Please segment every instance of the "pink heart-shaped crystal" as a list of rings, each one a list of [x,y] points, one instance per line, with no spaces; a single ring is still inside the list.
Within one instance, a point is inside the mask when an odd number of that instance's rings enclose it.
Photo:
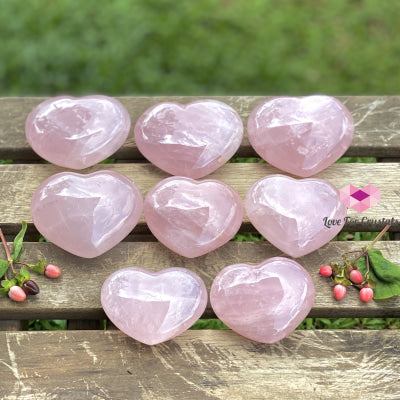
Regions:
[[[215,180],[196,181],[185,177],[171,177],[161,181],[148,192],[144,204],[144,215],[149,228],[159,241],[175,252],[183,256],[191,258],[206,254],[228,242],[237,232],[241,225],[243,214],[243,209],[240,197],[234,189],[225,183]]]
[[[48,99],[37,106],[29,115],[26,121],[25,129],[28,142],[36,153],[45,159],[59,166],[75,169],[82,169],[94,165],[115,153],[122,145],[128,137],[131,123],[129,114],[120,102],[113,98],[97,95],[78,98],[64,96]]]
[[[250,221],[263,236],[275,246],[292,257],[299,257],[309,253],[321,247],[337,235],[344,225],[347,210],[344,204],[340,202],[339,191],[327,181],[313,178],[298,180],[282,175],[270,175],[255,182],[250,188],[247,194],[245,207]]]
[[[302,321],[308,314],[312,307],[314,301],[315,293],[313,282],[309,274],[301,265],[294,261],[283,257],[274,257],[266,260],[255,266],[244,264],[237,264],[226,267],[217,275],[211,287],[210,300],[212,307],[217,316],[234,331],[250,339],[264,343],[274,343],[289,335]]]
[[[189,328],[204,312],[207,302],[207,293],[206,288],[201,278],[194,273],[184,268],[170,268],[154,273],[138,268],[131,267],[119,270],[110,275],[104,282],[101,292],[101,301],[104,311],[110,320],[122,331],[131,337],[146,344],[153,345],[166,341],[180,334]]]
[[[129,234],[137,223],[141,215],[143,204],[141,193],[135,184],[124,175],[111,171],[100,171],[88,175],[66,172],[60,173],[52,176],[43,182],[35,191],[31,203],[31,214],[34,223],[39,232],[56,245],[77,256],[89,258],[99,256],[113,247]]]
[[[300,98],[288,97],[280,97],[271,99],[262,103],[253,110],[248,121],[248,135],[251,144],[258,154],[269,163],[282,170],[302,177],[306,177],[316,174],[329,166],[344,154],[352,142],[354,129],[352,116],[346,107],[335,98],[327,96],[309,96]]]
[[[243,124],[237,112],[224,103],[213,100],[199,100],[186,105],[182,105],[175,103],[161,103],[150,108],[139,118],[134,129],[135,139],[138,148],[145,157],[159,168],[173,175],[179,175],[197,179],[205,176],[217,169],[232,157],[240,145],[243,134]]]

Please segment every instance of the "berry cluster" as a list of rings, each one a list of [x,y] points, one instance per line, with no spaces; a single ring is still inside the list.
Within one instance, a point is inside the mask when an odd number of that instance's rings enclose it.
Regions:
[[[1,285],[2,289],[5,289],[4,292],[8,291],[7,294],[10,299],[17,302],[21,302],[25,300],[27,295],[37,295],[40,291],[39,287],[36,282],[30,279],[29,271],[24,268],[21,268],[20,272],[14,274],[14,278],[10,280],[6,279],[1,281]],[[51,264],[47,264],[44,269],[43,273],[46,277],[51,278],[57,278],[61,275],[61,271],[59,267],[55,265]],[[27,266],[29,269],[31,264],[18,263]],[[33,271],[37,272],[36,270]]]
[[[38,262],[35,264],[30,264],[19,262],[19,258],[22,248],[23,239],[26,229],[26,223],[23,221],[21,230],[14,241],[14,252],[12,255],[1,229],[0,230],[0,236],[4,246],[7,257],[7,260],[0,260],[0,278],[3,278],[0,283],[0,295],[7,296],[17,302],[21,302],[25,300],[27,295],[37,295],[40,291],[36,282],[30,278],[30,271],[43,275],[49,278],[57,278],[61,275],[61,271],[59,267],[52,264],[48,264],[44,259],[38,258]],[[10,268],[13,275],[12,279],[8,279],[8,272]],[[16,266],[20,266],[19,271],[16,270]]]
[[[345,297],[347,290],[347,286],[355,286],[361,289],[359,295],[362,301],[367,303],[372,300],[374,294],[371,281],[358,270],[356,265],[350,265],[346,259],[345,266],[339,267],[337,263],[333,263],[330,265],[325,265],[320,268],[319,273],[325,277],[332,277],[332,279],[335,284],[333,291],[334,298],[337,300],[341,300]]]

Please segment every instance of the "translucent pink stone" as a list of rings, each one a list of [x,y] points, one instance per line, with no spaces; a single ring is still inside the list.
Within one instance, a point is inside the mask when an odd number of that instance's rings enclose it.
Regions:
[[[34,223],[39,232],[54,244],[71,253],[78,256],[88,258],[99,256],[113,247],[129,234],[137,223],[142,213],[143,202],[141,194],[136,185],[124,175],[111,171],[100,171],[87,175],[65,172],[54,175],[44,181],[34,193],[31,203],[31,214]]]
[[[352,142],[354,129],[352,116],[346,107],[338,100],[332,97],[319,95],[298,98],[290,97],[280,97],[267,100],[254,109],[248,120],[248,135],[251,144],[258,154],[269,163],[282,170],[302,177],[306,177],[316,174],[329,166],[344,154]]]
[[[25,127],[27,140],[35,152],[46,160],[63,167],[75,169],[81,169],[89,167],[101,161],[115,153],[127,139],[131,124],[129,114],[120,102],[113,98],[99,95],[79,98],[64,96],[48,99],[37,106],[28,116]]]
[[[339,191],[326,180],[312,178],[299,180],[282,175],[270,175],[255,182],[250,188],[247,194],[245,206],[248,217],[257,230],[272,244],[287,254],[293,257],[300,257],[321,247],[335,237],[343,227],[347,211],[346,206],[340,202]]]
[[[272,343],[279,341],[291,333],[302,321],[308,314],[314,302],[315,292],[313,282],[309,274],[301,265],[294,261],[283,257],[269,258],[258,265],[237,264],[226,267],[216,277],[211,288],[210,299],[213,310],[220,319],[233,330],[242,335],[257,342]]]
[[[185,105],[174,103],[162,103],[149,108],[138,120],[134,130],[136,144],[143,155],[159,168],[173,175],[180,175],[196,179],[206,176],[228,161],[240,146],[243,134],[243,124],[236,111],[224,103],[213,100],[201,100]]]
[[[234,189],[225,183],[215,180],[196,181],[185,177],[171,177],[160,182],[149,191],[144,201],[144,215],[149,228],[159,241],[178,254],[190,258],[196,257],[206,254],[228,242],[237,232],[241,225],[243,214],[243,209],[240,197]]]
[[[184,268],[170,268],[154,273],[138,268],[131,267],[119,270],[109,276],[104,283],[101,292],[101,302],[104,310],[109,319],[122,331],[134,339],[149,345],[153,345],[169,340],[187,330],[203,313],[207,304],[207,293],[206,288],[201,278],[194,273]]]

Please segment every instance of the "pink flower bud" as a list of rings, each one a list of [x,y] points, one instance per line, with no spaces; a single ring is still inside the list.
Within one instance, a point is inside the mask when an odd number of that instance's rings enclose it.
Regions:
[[[358,284],[362,283],[364,279],[363,280],[363,276],[359,270],[353,269],[350,273],[349,278],[350,276],[350,279],[353,283]]]
[[[57,278],[61,275],[61,271],[59,267],[55,265],[52,264],[48,264],[45,268],[44,274],[49,278]]]
[[[334,295],[334,296],[336,300],[340,300],[344,298],[346,294],[347,289],[345,288],[347,287],[341,284],[337,284],[337,286],[336,284],[333,291]]]
[[[361,289],[359,294],[362,301],[367,303],[368,302],[372,300],[374,293],[373,294],[373,289],[369,287],[365,287]]]
[[[21,302],[25,300],[26,298],[26,294],[21,287],[17,286],[12,286],[8,292],[8,295],[10,299],[15,301],[17,302]]]
[[[332,267],[328,265],[325,265],[321,267],[319,271],[320,274],[325,277],[330,277],[332,274]]]

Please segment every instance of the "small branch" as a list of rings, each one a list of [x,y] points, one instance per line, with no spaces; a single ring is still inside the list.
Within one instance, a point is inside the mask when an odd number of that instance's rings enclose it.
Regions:
[[[367,251],[372,248],[377,241],[383,236],[390,227],[390,225],[386,225],[383,229],[373,241],[369,244],[365,250]]]
[[[16,272],[13,266],[13,262],[10,251],[8,245],[1,228],[0,229],[0,236],[4,246],[7,257],[7,260],[14,274],[16,274]]]
[[[375,244],[386,232],[390,227],[390,225],[386,225],[383,229],[377,236],[364,250],[354,261],[354,263],[355,263],[369,251]]]

